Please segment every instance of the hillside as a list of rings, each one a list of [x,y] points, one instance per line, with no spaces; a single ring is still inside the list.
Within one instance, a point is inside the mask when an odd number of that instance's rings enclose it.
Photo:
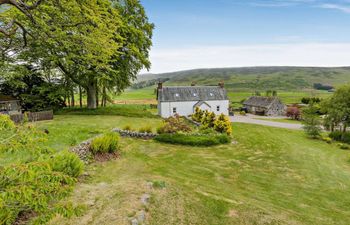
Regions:
[[[150,80],[170,78],[166,85],[188,85],[193,82],[195,82],[199,85],[215,85],[220,81],[224,81],[227,88],[231,89],[248,90],[266,90],[270,89],[281,90],[303,90],[312,88],[314,83],[318,83],[336,86],[350,82],[350,67],[329,68],[319,67],[245,67],[241,68],[226,68],[204,69],[200,69],[160,74],[148,74],[140,75],[138,79],[139,82]]]

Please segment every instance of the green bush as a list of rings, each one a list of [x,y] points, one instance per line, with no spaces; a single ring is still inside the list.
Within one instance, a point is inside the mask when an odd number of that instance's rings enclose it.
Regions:
[[[340,149],[345,150],[349,150],[350,148],[350,146],[346,144],[339,144]]]
[[[145,126],[147,127],[143,127],[139,129],[139,132],[142,133],[152,133],[152,128],[149,126]]]
[[[70,176],[76,178],[81,175],[82,171],[83,173],[84,164],[79,158],[76,154],[66,151],[62,151],[51,157],[49,163],[53,171],[61,172]]]
[[[10,118],[8,115],[0,114],[0,131],[10,130],[15,128],[15,124],[14,123]]]
[[[321,139],[329,144],[333,143],[332,142],[332,139],[328,137],[324,137]]]
[[[11,165],[0,169],[0,187],[1,191],[0,200],[0,224],[12,225],[20,213],[24,212],[33,211],[39,215],[45,215],[48,211],[51,204],[67,196],[71,192],[76,181],[76,179],[60,172],[53,171],[48,163],[42,162],[34,162],[32,163]]]
[[[123,127],[123,130],[128,131],[132,131],[133,130],[130,125],[127,125]]]
[[[229,143],[231,139],[228,135],[224,134],[216,135],[192,135],[182,134],[176,133],[178,134],[161,134],[156,137],[155,136],[155,140],[160,142],[173,144],[177,144],[193,146],[210,146]]]
[[[244,111],[240,111],[240,115],[245,116],[246,116],[246,112]]]
[[[345,143],[350,144],[350,132],[346,132],[344,133],[340,131],[334,131],[329,134],[329,137],[336,141],[344,142]]]
[[[91,144],[91,147],[90,147],[93,154],[104,153],[113,153],[117,151],[120,137],[119,134],[118,134],[114,132],[111,132],[107,133],[94,139]]]

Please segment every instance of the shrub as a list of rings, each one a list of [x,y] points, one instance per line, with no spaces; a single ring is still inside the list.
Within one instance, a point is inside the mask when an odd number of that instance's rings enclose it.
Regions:
[[[240,115],[245,116],[246,116],[246,112],[244,111],[240,111]]]
[[[14,123],[10,118],[8,115],[0,114],[0,131],[11,130],[15,128],[15,124]]]
[[[149,126],[145,126],[147,127],[143,127],[139,129],[139,132],[142,133],[152,133],[152,128]]]
[[[42,162],[43,163],[33,162],[34,163],[12,165],[0,169],[0,184],[1,190],[0,203],[0,220],[1,224],[13,224],[20,213],[25,212],[32,211],[38,214],[46,214],[50,205],[56,201],[65,197],[71,192],[76,181],[76,179],[62,173],[53,171],[48,163]]]
[[[159,134],[168,133],[172,133],[183,132],[187,133],[192,131],[192,128],[188,125],[184,119],[177,115],[174,117],[170,117],[164,121],[164,123],[161,127],[157,128],[157,133]]]
[[[350,148],[350,146],[346,144],[339,144],[340,149],[345,150],[349,150]]]
[[[329,144],[333,143],[332,142],[332,139],[328,137],[325,137],[321,139]]]
[[[107,133],[94,139],[91,144],[91,147],[90,147],[93,154],[104,153],[113,153],[118,150],[118,145],[120,137],[119,134],[118,134],[114,132],[110,132],[108,133]]]
[[[334,131],[329,134],[329,137],[336,141],[344,142],[345,143],[350,144],[350,132],[344,132],[338,131]]]
[[[201,122],[202,126],[206,128],[210,128],[214,127],[214,123],[216,118],[216,116],[214,112],[210,112],[206,111],[205,112],[202,118]]]
[[[127,125],[123,127],[123,130],[128,131],[132,131],[133,130],[130,125]]]
[[[161,134],[154,138],[156,139],[154,140],[165,143],[176,144],[186,145],[193,146],[210,146],[229,143],[231,139],[228,135],[224,134],[216,135],[196,135],[176,134]]]
[[[53,171],[61,172],[70,176],[73,177],[78,178],[76,177],[80,176],[83,171],[84,165],[83,163],[76,154],[66,151],[61,151],[52,157],[49,161],[49,163]]]
[[[229,118],[223,114],[222,114],[215,120],[214,125],[214,129],[218,132],[222,133],[226,133],[227,135],[231,135],[232,133],[232,128],[231,123]]]
[[[297,107],[288,107],[287,109],[286,116],[294,120],[300,120],[301,118],[301,112],[299,108]]]
[[[191,117],[192,119],[197,122],[201,122],[204,114],[204,111],[202,110],[198,107],[195,108],[195,112]]]

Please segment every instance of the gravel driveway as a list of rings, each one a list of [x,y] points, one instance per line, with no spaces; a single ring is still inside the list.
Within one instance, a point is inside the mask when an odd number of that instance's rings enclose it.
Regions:
[[[297,124],[278,122],[264,120],[260,120],[256,118],[258,117],[252,115],[242,116],[240,115],[230,116],[231,122],[238,123],[244,123],[261,125],[274,127],[290,129],[297,130],[302,130],[303,125],[301,124]],[[270,118],[272,119],[276,117],[261,117],[264,118]]]

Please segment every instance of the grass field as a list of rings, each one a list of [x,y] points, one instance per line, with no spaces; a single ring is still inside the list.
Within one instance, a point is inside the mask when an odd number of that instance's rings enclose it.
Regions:
[[[123,138],[121,159],[104,163],[96,163],[86,167],[90,176],[79,184],[70,199],[79,204],[88,205],[87,210],[79,217],[68,219],[57,217],[50,224],[66,224],[130,224],[129,217],[133,217],[139,210],[144,209],[147,213],[147,224],[257,224],[350,224],[350,205],[350,153],[339,149],[335,144],[330,145],[323,142],[306,138],[303,132],[252,125],[234,124],[234,138],[239,143],[209,148],[176,146],[147,141]],[[67,148],[70,144],[69,137],[75,137],[77,142],[114,127],[119,127],[129,123],[136,127],[148,124],[155,127],[161,122],[159,119],[133,118],[114,116],[57,116],[53,122],[39,122],[38,127],[50,129],[50,145],[57,149]],[[150,191],[146,185],[148,181],[165,182],[165,189],[155,188]],[[149,206],[143,207],[139,197],[148,192],[152,195]]]
[[[299,121],[286,118],[262,118],[258,117],[260,118],[256,118],[254,119],[269,121],[276,122],[289,123],[296,124],[300,124],[303,122]]]

